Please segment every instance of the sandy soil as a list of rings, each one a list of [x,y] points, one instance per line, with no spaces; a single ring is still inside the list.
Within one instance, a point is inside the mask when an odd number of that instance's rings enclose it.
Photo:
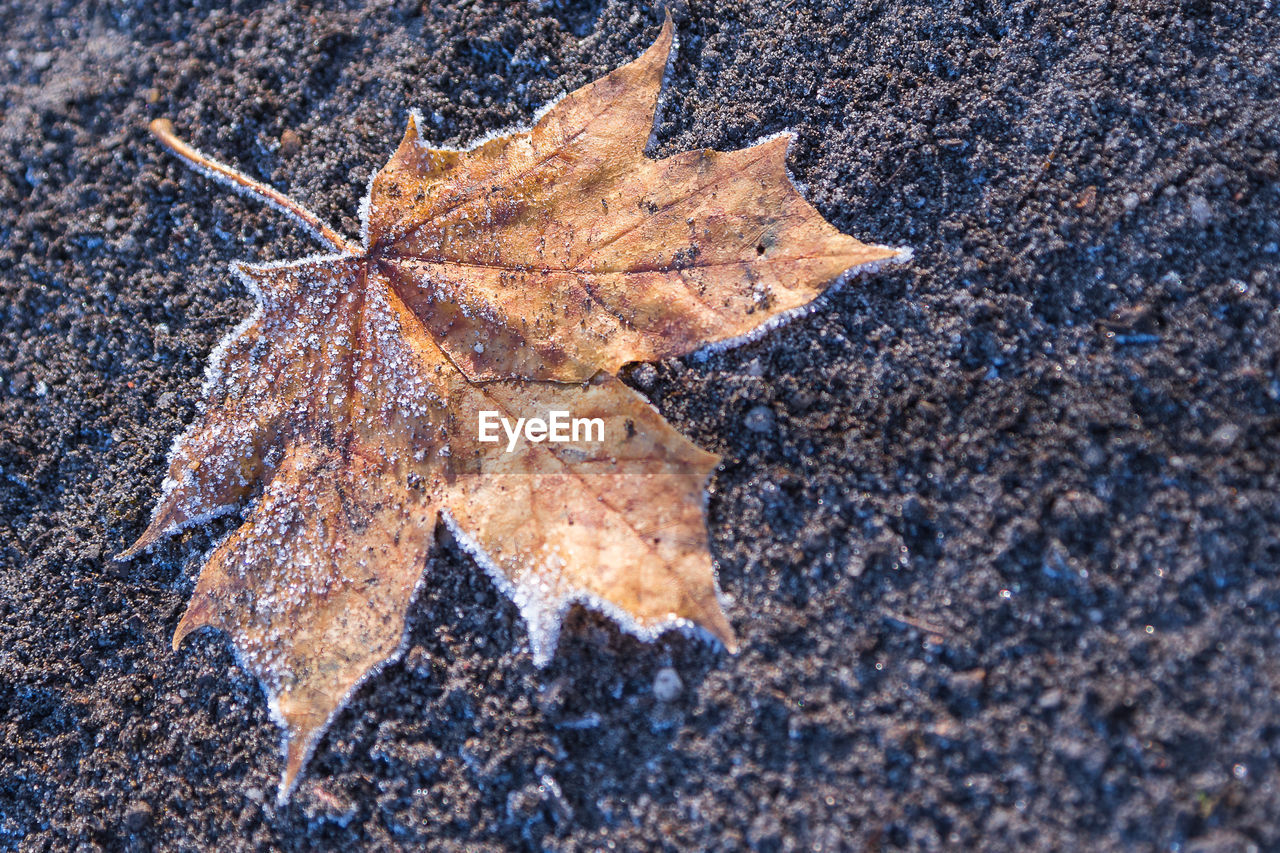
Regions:
[[[277,809],[278,739],[256,684],[235,667],[225,639],[206,631],[173,653],[168,644],[206,549],[235,522],[225,520],[121,566],[109,557],[139,534],[156,497],[169,440],[193,417],[205,356],[250,306],[227,262],[297,257],[316,247],[288,222],[186,170],[148,141],[146,121],[166,114],[197,143],[301,198],[349,233],[368,174],[389,156],[409,107],[421,107],[436,140],[456,144],[528,117],[542,102],[634,56],[656,33],[657,10],[629,4],[420,4],[411,0],[357,8],[244,3],[222,11],[145,3],[4,4],[0,12],[0,848],[27,849],[740,849],[1235,850],[1280,848],[1280,472],[1280,161],[1280,15],[1265,2],[1080,0],[674,3],[681,44],[654,152],[738,147],[781,129],[797,131],[791,168],[828,219],[863,239],[915,247],[912,267],[844,288],[811,316],[737,351],[639,368],[628,375],[682,431],[728,460],[714,482],[709,525],[742,651],[736,657],[680,633],[643,645],[592,613],[575,612],[553,665],[536,670],[516,611],[463,553],[443,542],[430,560],[405,659],[367,684],[327,734],[293,803]]]

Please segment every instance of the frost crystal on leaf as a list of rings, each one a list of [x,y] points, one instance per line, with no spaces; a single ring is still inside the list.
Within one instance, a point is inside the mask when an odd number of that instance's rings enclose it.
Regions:
[[[733,634],[719,601],[705,525],[705,486],[718,459],[682,437],[645,400],[615,377],[620,366],[737,342],[803,310],[833,281],[910,257],[903,251],[861,243],[830,226],[794,187],[786,171],[787,133],[734,152],[690,151],[657,161],[643,156],[674,35],[669,17],[654,45],[636,60],[559,100],[530,129],[487,139],[467,152],[432,148],[421,142],[414,117],[390,162],[372,178],[362,209],[362,242],[348,242],[300,205],[189,148],[161,121],[152,126],[165,143],[206,172],[293,214],[338,252],[291,262],[235,267],[259,305],[210,358],[201,416],[174,444],[161,498],[148,528],[124,556],[222,512],[243,509],[243,524],[209,556],[173,642],[206,625],[228,632],[243,666],[258,676],[285,736],[282,796],[286,798],[323,729],[360,681],[400,653],[406,616],[440,520],[522,611],[536,662],[551,658],[563,612],[574,601],[601,609],[644,638],[678,625],[698,625],[733,649]],[[605,441],[580,446],[525,439],[510,446],[479,442],[476,427],[481,411],[514,419],[554,411],[603,422]]]

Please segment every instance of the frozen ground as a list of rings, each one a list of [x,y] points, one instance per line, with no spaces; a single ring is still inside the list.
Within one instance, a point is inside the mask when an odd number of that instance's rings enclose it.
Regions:
[[[197,143],[300,197],[350,234],[367,175],[390,155],[409,107],[421,107],[437,140],[454,144],[527,117],[545,100],[634,56],[656,33],[656,8],[546,1],[524,5],[383,3],[364,8],[245,3],[220,11],[149,3],[7,4],[0,9],[0,848],[33,849],[705,849],[1263,850],[1280,848],[1280,312],[1280,14],[1266,2],[816,2],[674,3],[681,42],[656,151],[738,147],[783,128],[797,131],[791,166],[825,216],[860,238],[916,248],[912,267],[847,287],[813,315],[740,350],[635,369],[629,376],[687,435],[727,458],[710,504],[712,537],[743,650],[734,657],[680,634],[642,645],[593,614],[577,612],[549,670],[534,669],[516,610],[454,544],[440,543],[412,621],[408,657],[367,684],[327,734],[292,805],[271,802],[281,756],[262,696],[217,634],[199,634],[174,654],[168,644],[204,553],[233,520],[193,533],[127,565],[108,558],[140,533],[158,490],[169,440],[192,418],[206,354],[251,306],[227,262],[295,257],[318,248],[283,219],[186,170],[148,141],[146,121],[166,114]]]

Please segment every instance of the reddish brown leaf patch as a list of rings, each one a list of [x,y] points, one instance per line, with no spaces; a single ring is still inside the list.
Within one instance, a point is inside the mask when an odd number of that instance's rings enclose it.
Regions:
[[[153,127],[169,146],[207,171],[283,205],[339,251],[290,263],[236,267],[260,307],[212,356],[203,415],[176,441],[154,520],[125,557],[182,528],[245,505],[243,524],[210,556],[173,642],[207,625],[229,633],[243,664],[258,677],[286,734],[282,796],[287,795],[321,732],[357,684],[399,652],[406,614],[441,519],[521,608],[537,662],[549,659],[567,603],[578,600],[606,610],[643,637],[682,623],[701,626],[733,649],[733,632],[719,604],[703,511],[705,484],[718,459],[692,445],[614,374],[628,362],[669,357],[750,334],[809,303],[840,275],[907,258],[907,253],[860,242],[835,230],[800,196],[786,175],[786,134],[736,152],[693,151],[656,161],[644,156],[673,35],[669,18],[655,44],[638,59],[555,103],[530,130],[492,139],[467,152],[432,149],[421,142],[413,119],[393,158],[372,182],[360,244],[347,241],[299,205],[185,146],[163,121]],[[557,410],[601,427],[599,440],[479,440],[482,418],[544,418]]]

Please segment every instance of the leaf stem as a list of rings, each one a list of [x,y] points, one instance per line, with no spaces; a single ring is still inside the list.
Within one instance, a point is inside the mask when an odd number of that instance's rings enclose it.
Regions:
[[[231,185],[234,189],[259,198],[294,218],[338,251],[347,254],[357,254],[363,251],[362,247],[346,238],[321,220],[319,216],[300,203],[290,198],[274,188],[247,176],[235,169],[204,154],[176,135],[173,125],[168,119],[161,118],[151,121],[149,128],[162,144],[194,168]]]

